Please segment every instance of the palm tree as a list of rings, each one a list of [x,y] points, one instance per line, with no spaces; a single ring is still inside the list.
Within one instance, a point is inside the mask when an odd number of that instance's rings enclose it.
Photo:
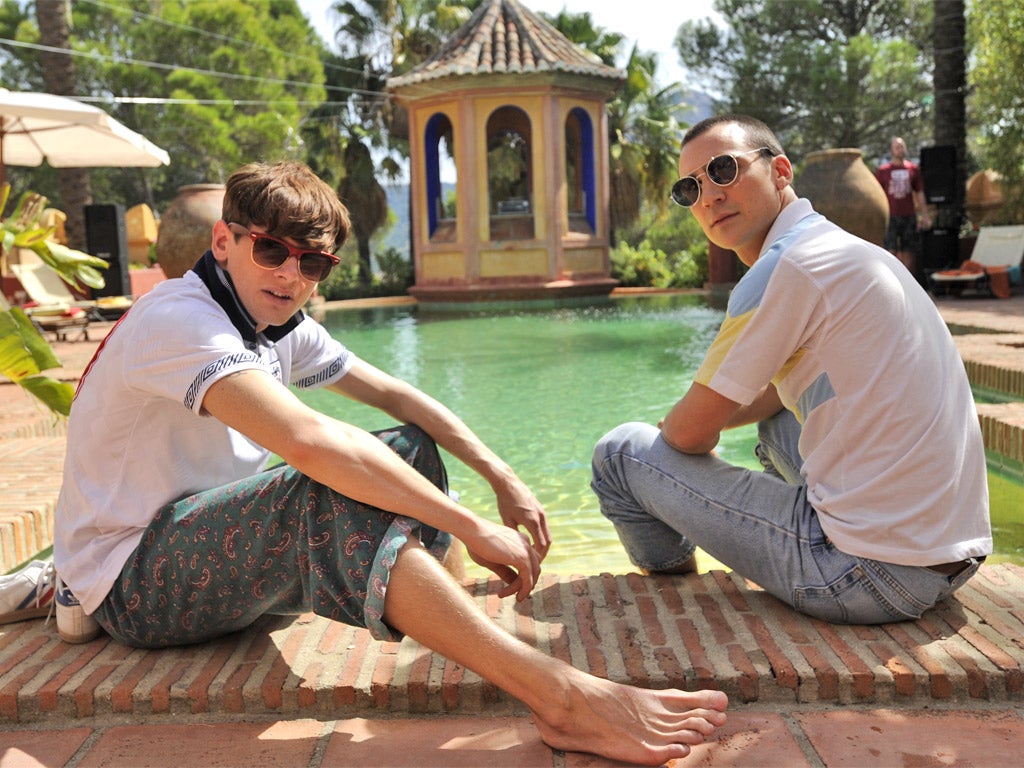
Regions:
[[[409,70],[427,58],[441,45],[446,35],[466,21],[480,0],[340,0],[331,9],[338,23],[337,42],[341,57],[327,68],[329,84],[346,89],[351,95],[345,107],[315,112],[322,128],[310,134],[323,157],[341,154],[343,175],[338,186],[339,195],[350,211],[359,255],[359,284],[365,288],[371,285],[370,237],[387,222],[387,196],[378,178],[398,178],[402,169],[395,155],[407,156],[408,126],[404,111],[396,106],[385,91],[386,78]]]
[[[676,179],[680,137],[680,125],[676,116],[682,106],[681,87],[677,82],[655,91],[656,54],[639,52],[634,45],[627,66],[627,82],[608,106],[608,119],[610,136],[611,200],[610,222],[613,232],[636,221],[645,202],[660,210],[666,207],[671,186]]]
[[[607,106],[610,156],[610,213],[611,241],[615,242],[614,233],[636,221],[645,202],[652,202],[658,210],[664,210],[670,188],[675,179],[679,148],[680,126],[676,116],[682,108],[682,87],[678,82],[656,90],[657,54],[641,51],[634,45],[626,65],[626,81]],[[594,26],[589,13],[571,14],[564,11],[546,19],[571,41],[596,55],[608,66],[614,66],[624,36]]]
[[[345,174],[338,187],[339,198],[350,210],[352,218],[352,232],[356,239],[359,259],[358,281],[362,288],[369,288],[372,282],[370,240],[374,233],[387,222],[388,206],[386,192],[377,180],[373,161],[369,148],[354,135],[347,141],[343,154],[343,161]]]
[[[92,201],[90,171],[83,168],[60,168],[58,172],[64,209],[67,215],[66,230],[69,244],[78,249],[85,249],[85,206]],[[68,22],[70,15],[70,0],[36,0],[36,11],[41,43],[48,49],[70,50]],[[51,50],[44,50],[41,55],[45,83],[48,92],[58,95],[74,97],[77,93],[77,81],[73,56]]]
[[[933,43],[935,64],[933,86],[935,95],[934,108],[934,140],[936,145],[955,146],[957,159],[956,176],[958,209],[956,213],[958,221],[963,220],[967,174],[965,97],[966,93],[965,50],[966,25],[964,0],[933,0],[934,15],[933,22]]]

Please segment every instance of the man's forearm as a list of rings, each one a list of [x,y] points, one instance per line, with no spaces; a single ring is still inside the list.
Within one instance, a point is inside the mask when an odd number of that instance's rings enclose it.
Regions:
[[[769,384],[750,404],[742,406],[735,412],[725,428],[733,428],[760,422],[773,416],[784,407],[773,384]]]

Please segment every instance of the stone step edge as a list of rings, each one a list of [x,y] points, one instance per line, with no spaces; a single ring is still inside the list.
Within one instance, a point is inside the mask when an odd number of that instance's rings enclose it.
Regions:
[[[720,571],[684,577],[643,577],[639,575],[544,576],[533,596],[522,604],[497,599],[498,581],[480,579],[466,583],[478,604],[497,623],[538,648],[597,676],[647,687],[718,688],[727,692],[735,705],[830,704],[902,706],[1019,703],[1024,699],[1024,567],[988,564],[956,596],[917,621],[874,626],[833,625],[802,616],[734,574]],[[0,627],[0,722],[23,723],[90,718],[146,719],[171,715],[243,717],[271,715],[342,717],[353,713],[412,714],[526,713],[524,707],[470,671],[409,640],[378,643],[364,631],[309,615],[298,617],[267,617],[242,633],[197,646],[150,651],[129,648],[104,637],[78,647],[60,642],[51,623],[38,620]]]

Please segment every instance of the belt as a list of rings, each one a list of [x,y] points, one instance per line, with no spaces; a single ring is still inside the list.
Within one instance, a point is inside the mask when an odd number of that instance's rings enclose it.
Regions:
[[[983,556],[976,558],[969,558],[962,560],[937,565],[927,566],[928,569],[942,574],[948,576],[953,576],[957,575],[967,568],[976,560],[979,564],[984,562],[986,558]]]

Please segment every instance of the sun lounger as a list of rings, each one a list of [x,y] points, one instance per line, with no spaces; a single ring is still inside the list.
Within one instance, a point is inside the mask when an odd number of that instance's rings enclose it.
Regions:
[[[88,329],[91,319],[84,309],[77,307],[63,307],[25,307],[24,311],[41,333],[52,333],[57,341],[72,341],[82,339],[89,340]]]
[[[930,275],[929,282],[933,292],[960,295],[965,289],[986,293],[1002,298],[1009,298],[1013,288],[1022,285],[1022,260],[1024,256],[1024,226],[1019,225],[982,227],[980,231],[970,259],[961,264],[958,269],[939,271]]]
[[[92,300],[78,299],[71,292],[68,286],[58,274],[41,262],[13,263],[8,266],[18,279],[31,301],[42,306],[69,306],[84,308],[92,319],[115,319],[133,305],[132,296],[123,295],[105,296]]]
[[[58,340],[88,339],[88,326],[92,319],[100,319],[95,301],[76,299],[58,275],[41,262],[31,263],[13,263],[8,265],[11,271],[21,284],[30,301],[22,308],[40,331],[53,333]]]

